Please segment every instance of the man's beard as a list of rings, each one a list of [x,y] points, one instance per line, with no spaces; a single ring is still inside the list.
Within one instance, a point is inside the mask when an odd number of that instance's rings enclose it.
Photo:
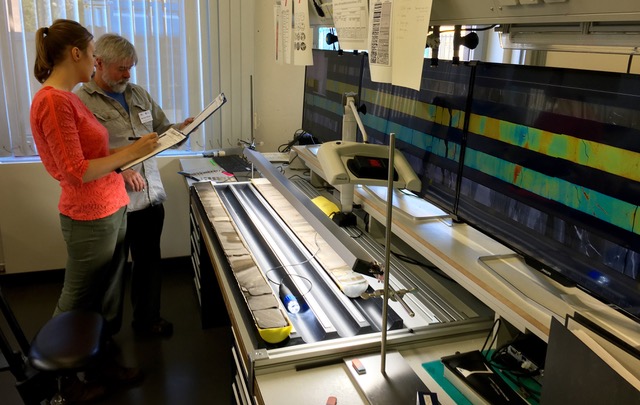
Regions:
[[[123,93],[125,90],[129,81],[128,79],[123,79],[119,81],[114,81],[108,78],[107,74],[103,73],[102,77],[103,81],[107,84],[114,93]]]

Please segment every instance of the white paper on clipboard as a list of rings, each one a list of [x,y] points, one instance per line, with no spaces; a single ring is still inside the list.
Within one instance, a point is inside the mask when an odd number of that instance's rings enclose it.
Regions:
[[[121,172],[130,168],[135,165],[144,161],[175,145],[184,140],[194,131],[210,116],[222,106],[227,101],[224,94],[220,93],[205,109],[195,116],[193,122],[191,123],[181,130],[171,128],[159,136],[158,143],[158,147],[150,153],[127,164],[116,170],[116,172]]]
[[[226,102],[226,98],[224,94],[220,93],[207,107],[194,118],[193,122],[184,128],[181,132],[187,137],[192,132],[203,122]]]

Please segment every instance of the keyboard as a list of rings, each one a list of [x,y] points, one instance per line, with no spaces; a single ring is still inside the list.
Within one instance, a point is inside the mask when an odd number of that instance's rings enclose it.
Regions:
[[[219,156],[212,158],[220,167],[226,171],[231,173],[250,172],[251,170],[251,164],[246,160],[242,157],[238,155],[228,155],[224,156]]]

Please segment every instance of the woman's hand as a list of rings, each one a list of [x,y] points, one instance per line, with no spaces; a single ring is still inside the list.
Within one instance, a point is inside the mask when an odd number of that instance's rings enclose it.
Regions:
[[[159,138],[157,133],[153,132],[145,135],[130,145],[130,152],[134,155],[134,159],[144,156],[152,152],[157,148],[158,144]]]
[[[158,134],[154,132],[145,135],[130,145],[113,150],[110,155],[100,158],[89,160],[89,164],[82,178],[83,183],[95,180],[113,171],[117,171],[121,167],[127,164],[151,153],[158,147]]]

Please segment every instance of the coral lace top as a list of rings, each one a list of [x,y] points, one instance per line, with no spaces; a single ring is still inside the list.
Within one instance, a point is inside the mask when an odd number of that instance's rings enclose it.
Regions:
[[[44,166],[50,175],[59,181],[62,190],[58,207],[61,213],[75,220],[93,220],[106,217],[114,213],[129,202],[122,176],[114,172],[108,174],[98,179],[84,183],[82,177],[89,165],[89,160],[109,155],[108,132],[97,120],[91,112],[75,94],[46,86],[37,92],[32,102],[30,113],[30,123],[36,145]]]

